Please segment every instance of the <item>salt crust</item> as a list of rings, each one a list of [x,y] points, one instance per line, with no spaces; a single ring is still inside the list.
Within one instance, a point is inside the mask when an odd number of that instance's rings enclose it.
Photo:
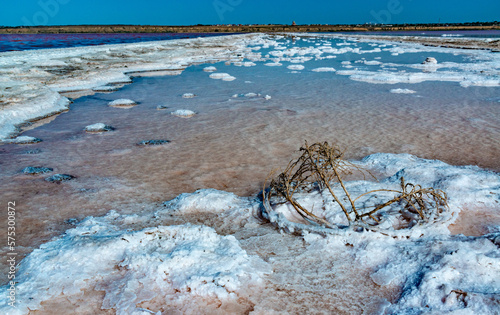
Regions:
[[[59,92],[99,89],[110,84],[119,84],[130,83],[132,75],[180,74],[185,67],[192,63],[232,60],[242,66],[254,66],[256,61],[266,61],[265,66],[280,66],[282,61],[294,63],[303,63],[313,60],[331,59],[341,54],[374,54],[386,52],[396,55],[411,53],[449,53],[470,56],[478,62],[464,63],[431,63],[407,65],[390,64],[379,61],[363,61],[367,65],[379,65],[386,68],[381,71],[353,70],[336,72],[340,75],[348,75],[350,79],[370,83],[418,83],[426,81],[437,81],[458,82],[462,87],[477,86],[499,86],[500,57],[487,51],[474,51],[448,48],[430,47],[412,43],[397,43],[367,36],[357,36],[314,34],[303,36],[296,36],[296,40],[302,40],[306,42],[322,41],[324,45],[314,45],[307,47],[296,47],[282,37],[259,34],[248,34],[217,37],[125,44],[0,53],[0,86],[4,91],[3,99],[4,103],[0,117],[0,140],[16,134],[15,126],[29,120],[54,114],[67,109],[70,102],[66,97],[61,96]],[[388,71],[389,67],[408,67],[422,70],[422,73],[408,73]],[[264,59],[256,47],[273,48]],[[67,75],[57,76],[45,70],[55,70],[68,71]],[[357,46],[360,41],[367,42],[371,49],[363,49]],[[226,81],[236,80],[233,76],[226,75],[217,78]],[[290,70],[302,70],[303,65],[291,65]],[[216,72],[216,67],[210,66],[203,69],[208,72]],[[344,40],[333,47],[330,41]],[[451,71],[437,71],[443,68],[455,68]],[[347,62],[341,62],[348,68]]]
[[[196,113],[193,111],[185,109],[179,109],[171,113],[171,115],[172,115],[183,118],[189,118],[195,115]]]
[[[6,305],[6,299],[1,300],[0,313],[23,314],[29,310],[41,309],[40,302],[62,295],[70,299],[80,296],[82,290],[101,290],[106,292],[102,307],[116,309],[118,314],[141,312],[137,304],[152,300],[152,305],[177,305],[181,307],[193,307],[193,301],[215,301],[222,304],[244,297],[249,287],[256,288],[252,296],[254,303],[265,303],[267,297],[275,293],[273,288],[287,279],[269,276],[278,256],[265,262],[258,257],[248,255],[234,236],[220,236],[210,227],[186,224],[162,226],[160,222],[172,216],[201,218],[209,216],[217,217],[217,229],[232,233],[243,228],[260,229],[262,222],[258,219],[261,208],[259,199],[254,197],[239,197],[231,193],[207,189],[180,195],[154,211],[123,216],[113,210],[103,217],[88,217],[62,236],[43,245],[25,258],[19,265],[17,291],[18,307],[13,309]],[[385,302],[380,305],[380,312],[403,314],[461,312],[480,314],[494,314],[497,309],[500,289],[500,226],[492,226],[490,234],[478,237],[451,236],[446,227],[456,216],[462,205],[472,203],[495,207],[500,198],[500,175],[472,166],[452,166],[440,161],[422,159],[406,154],[388,154],[378,153],[354,163],[381,174],[381,182],[359,181],[346,182],[348,189],[373,189],[382,183],[386,188],[396,184],[402,176],[412,182],[441,189],[448,192],[451,212],[446,220],[433,225],[417,227],[404,237],[393,237],[375,232],[355,232],[351,228],[324,235],[302,229],[302,237],[305,243],[304,255],[322,260],[341,255],[351,258],[353,266],[369,272],[369,278],[380,287],[398,287],[402,293],[393,303]],[[283,231],[301,231],[300,226],[288,220],[275,221]],[[305,194],[299,198],[309,199],[318,205],[324,198],[317,194]],[[272,247],[271,237],[279,244],[282,237],[278,232],[267,236]],[[326,264],[329,275],[336,272],[336,264]],[[273,251],[286,255],[286,250],[278,247]],[[298,271],[290,267],[290,277],[296,276]],[[330,277],[319,281],[336,281]],[[352,281],[367,281],[360,278]],[[158,312],[154,308],[147,312]]]
[[[130,83],[133,75],[154,75],[160,69],[162,74],[170,72],[178,75],[188,64],[195,63],[225,60],[236,54],[253,53],[247,45],[252,39],[263,35],[248,34],[216,37],[124,44],[81,47],[0,53],[0,88],[5,91],[2,96],[4,103],[0,116],[0,139],[5,139],[17,133],[15,126],[30,120],[51,115],[68,109],[70,100],[62,96],[58,92],[89,90],[115,83]],[[67,71],[68,74],[56,76],[45,69]],[[213,71],[215,69],[207,67],[206,71]],[[226,80],[233,79],[229,76]]]
[[[136,102],[132,100],[128,99],[116,99],[118,100],[114,100],[108,103],[109,106],[113,106],[117,107],[124,106],[132,106],[136,105]]]
[[[416,93],[416,91],[408,89],[403,89],[399,88],[397,89],[391,89],[390,92],[396,94],[412,94]]]
[[[90,132],[104,132],[113,130],[113,128],[103,123],[94,123],[96,124],[89,125],[84,128],[85,131]]]

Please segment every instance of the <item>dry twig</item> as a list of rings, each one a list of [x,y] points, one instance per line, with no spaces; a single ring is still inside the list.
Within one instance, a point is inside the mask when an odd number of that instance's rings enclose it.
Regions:
[[[420,222],[429,222],[435,220],[447,205],[447,196],[443,191],[432,188],[423,188],[419,185],[408,183],[401,177],[401,190],[382,189],[369,191],[355,198],[350,195],[342,178],[356,170],[374,177],[371,173],[343,159],[344,153],[340,148],[327,142],[308,145],[307,141],[304,146],[300,148],[301,155],[295,160],[291,161],[282,173],[270,181],[269,187],[263,190],[264,209],[269,213],[273,210],[271,205],[287,203],[291,205],[299,215],[310,223],[330,228],[336,225],[316,215],[301,205],[294,197],[295,193],[316,190],[320,191],[327,190],[342,210],[351,226],[352,225],[374,228],[381,223],[377,216],[380,211],[394,204],[399,204],[401,207],[399,211],[402,217],[410,217],[413,222],[415,214]],[[391,192],[398,193],[395,197],[370,209],[362,211],[356,207],[356,203],[360,198],[377,192]],[[334,185],[340,186],[342,194],[334,193]],[[265,184],[274,173],[273,171],[267,178]],[[407,222],[410,228],[412,222]],[[347,203],[343,200],[348,199]]]

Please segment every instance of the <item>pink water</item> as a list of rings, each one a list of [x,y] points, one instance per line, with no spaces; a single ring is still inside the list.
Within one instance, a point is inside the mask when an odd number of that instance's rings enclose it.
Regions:
[[[258,194],[269,171],[285,166],[303,142],[327,141],[336,142],[347,149],[347,158],[358,159],[375,152],[410,153],[423,158],[438,159],[454,165],[476,165],[500,172],[500,122],[499,89],[490,87],[462,87],[455,83],[426,82],[415,85],[377,85],[353,81],[344,76],[306,71],[294,74],[284,67],[276,68],[259,65],[251,68],[229,66],[219,63],[214,66],[238,78],[230,83],[211,79],[202,70],[206,65],[191,66],[180,76],[136,78],[134,83],[110,94],[97,94],[77,99],[68,112],[62,114],[51,122],[23,133],[45,140],[37,145],[4,145],[0,147],[0,201],[16,201],[19,252],[24,254],[72,226],[66,220],[102,215],[113,209],[128,213],[139,212],[145,208],[150,208],[181,193],[203,188],[215,188],[246,196]],[[101,134],[88,134],[83,131],[83,127],[100,122],[113,126],[117,130]],[[52,174],[34,176],[20,174],[20,170],[28,166],[42,166],[55,168]],[[107,102],[120,98],[129,98],[139,102],[137,106],[127,109],[108,107]],[[59,184],[49,183],[44,178],[56,173],[64,173],[76,176],[75,180]],[[164,139],[172,141],[162,146],[140,147],[137,142],[151,139]],[[186,120],[169,114],[176,109],[190,109],[198,114]],[[388,91],[398,87],[416,90],[417,94],[393,94]],[[257,97],[231,96],[250,92],[262,94]],[[198,95],[191,99],[182,98],[184,92]],[[310,67],[322,66],[322,62],[311,61]],[[342,55],[335,61],[349,60],[350,56]],[[30,150],[39,150],[39,154],[25,154]],[[166,105],[168,109],[158,110],[157,105]],[[425,56],[397,57],[421,59]],[[273,96],[270,100],[263,99],[265,95]],[[450,61],[460,57],[449,56]]]

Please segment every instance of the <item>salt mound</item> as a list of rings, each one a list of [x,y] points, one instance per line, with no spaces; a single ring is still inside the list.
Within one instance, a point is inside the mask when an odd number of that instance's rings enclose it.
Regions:
[[[366,61],[365,59],[364,64],[369,65],[381,65],[382,63],[378,61],[374,60],[370,61]]]
[[[211,73],[209,77],[213,79],[222,79],[224,81],[232,81],[236,79],[236,78],[226,73]]]
[[[25,314],[32,310],[40,309],[43,301],[62,295],[69,296],[80,295],[83,290],[100,290],[106,293],[101,309],[116,309],[117,314],[131,314],[143,311],[138,304],[148,301],[181,309],[194,298],[217,304],[235,301],[248,286],[260,284],[262,278],[267,271],[266,263],[256,257],[247,255],[233,236],[220,236],[211,227],[187,225],[153,227],[138,231],[126,231],[118,229],[113,225],[113,219],[118,219],[115,211],[103,218],[89,217],[75,228],[67,231],[65,235],[44,245],[30,254],[20,265],[17,279],[17,313]],[[5,315],[13,310],[3,304],[0,308]]]
[[[192,93],[185,93],[181,96],[184,98],[192,98],[196,97],[196,95]]]
[[[379,314],[497,314],[500,283],[500,226],[492,226],[491,234],[471,237],[450,234],[444,221],[425,226],[414,226],[412,235],[397,237],[365,230],[339,229],[326,236],[305,232],[286,236],[261,221],[262,203],[258,197],[240,197],[232,193],[210,189],[180,195],[153,210],[126,215],[111,211],[105,217],[88,217],[60,237],[42,245],[20,262],[16,276],[17,309],[7,306],[7,299],[0,299],[0,314],[26,314],[31,310],[41,310],[43,302],[53,303],[55,299],[65,299],[83,310],[81,302],[88,302],[82,292],[103,291],[104,299],[101,308],[119,314],[169,313],[176,311],[184,314],[245,313],[234,308],[250,306],[257,314],[302,313],[305,308],[333,313],[361,313],[369,303],[376,306]],[[401,177],[427,187],[432,186],[447,192],[451,209],[457,213],[467,202],[498,207],[500,192],[500,178],[498,174],[470,166],[453,166],[437,160],[426,160],[407,154],[388,154],[378,153],[352,163],[381,175],[380,182],[361,180],[343,182],[354,197],[369,190],[397,185]],[[307,208],[329,220],[335,219],[335,209],[321,206],[325,201],[325,195],[304,192],[296,195]],[[290,209],[282,208],[277,217],[280,229],[291,230]],[[191,224],[171,225],[167,217],[195,221],[215,228]],[[380,204],[382,198],[372,198],[362,202]],[[9,286],[2,286],[2,292],[7,295]]]
[[[209,75],[210,78],[215,79],[221,79],[225,77],[230,76],[229,74],[225,73],[213,73]]]
[[[94,133],[100,132],[104,132],[111,131],[115,129],[111,126],[107,125],[103,123],[98,123],[94,124],[86,126],[84,130],[87,132],[96,132]]]
[[[289,65],[287,68],[291,70],[303,70],[305,67],[302,65]]]
[[[436,64],[438,63],[436,59],[433,57],[428,57],[425,59],[426,60],[421,63],[423,64]]]
[[[5,143],[22,144],[32,144],[42,142],[42,140],[41,139],[29,136],[19,136],[13,139],[8,139],[4,141]]]
[[[209,67],[205,67],[203,70],[203,71],[208,72],[212,72],[217,71],[217,68],[213,66],[207,66]]]
[[[129,99],[118,99],[108,103],[109,106],[115,107],[119,107],[128,108],[134,106],[138,104],[134,101]]]
[[[171,112],[171,116],[172,115],[183,118],[189,118],[195,115],[196,113],[193,111],[184,109],[180,109],[173,112]]]
[[[416,91],[408,89],[403,89],[400,88],[396,89],[391,89],[390,91],[391,93],[400,94],[412,94],[416,93]]]
[[[316,68],[311,71],[318,72],[334,72],[337,70],[332,67],[318,67],[320,68]]]
[[[282,66],[282,64],[278,62],[273,62],[271,63],[266,63],[263,65],[268,66]]]

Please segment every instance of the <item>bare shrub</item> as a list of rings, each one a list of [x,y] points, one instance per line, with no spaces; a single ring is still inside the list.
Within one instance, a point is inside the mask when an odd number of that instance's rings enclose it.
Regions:
[[[299,203],[294,197],[295,193],[311,192],[315,190],[321,192],[326,190],[333,197],[333,201],[341,208],[350,226],[356,226],[376,230],[382,219],[381,212],[392,206],[397,205],[399,217],[406,223],[396,229],[409,228],[416,224],[433,222],[448,207],[446,193],[440,190],[432,188],[426,188],[406,182],[402,177],[400,190],[384,189],[372,190],[362,194],[356,198],[352,197],[346,187],[343,177],[357,171],[375,178],[370,172],[344,159],[344,151],[335,145],[331,145],[327,142],[310,144],[306,143],[300,149],[301,154],[297,159],[290,162],[283,172],[271,180],[268,188],[263,190],[263,200],[265,210],[269,215],[273,210],[273,206],[287,203],[291,205],[299,215],[312,225],[317,225],[327,228],[334,228],[336,224],[314,214]],[[393,198],[369,208],[359,207],[355,203],[361,198],[378,192],[392,192],[396,194]],[[271,173],[268,178],[272,177],[274,173]]]

